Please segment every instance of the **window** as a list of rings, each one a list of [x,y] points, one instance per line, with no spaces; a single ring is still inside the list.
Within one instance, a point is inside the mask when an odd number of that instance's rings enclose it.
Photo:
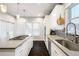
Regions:
[[[0,29],[1,33],[0,32],[1,35],[0,37],[2,40],[7,38],[7,32],[6,28],[7,30],[6,23],[6,22],[1,21],[1,31]]]
[[[7,31],[8,33],[7,34],[9,37],[10,38],[14,37],[14,24],[12,23],[7,23]]]
[[[32,23],[26,23],[26,28],[25,26],[26,32],[26,36],[27,34],[32,35]]]
[[[68,20],[70,21],[68,22],[71,22],[75,24],[77,29],[76,30],[78,36],[79,34],[79,4],[72,4],[68,10],[69,10],[69,16],[70,16]],[[73,28],[71,24],[70,26],[68,26],[69,28],[69,32],[74,34],[74,26]]]
[[[33,23],[33,36],[40,36],[40,24],[38,23]],[[42,29],[41,28],[41,30],[42,30]]]
[[[1,19],[0,24],[0,40],[9,40],[7,39],[13,37],[13,36],[14,32],[13,34],[14,30],[14,24],[9,22],[3,21]]]
[[[75,5],[75,6],[71,8],[71,18],[79,17],[79,4]]]
[[[2,34],[1,33],[2,33],[1,28],[1,20],[0,22],[0,41],[1,39]]]

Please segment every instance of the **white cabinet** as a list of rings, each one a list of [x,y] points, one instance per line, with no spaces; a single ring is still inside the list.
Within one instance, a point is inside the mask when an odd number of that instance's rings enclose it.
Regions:
[[[16,56],[28,56],[29,53],[33,45],[32,37],[31,39],[30,37],[27,41],[27,37],[26,40],[23,44],[16,48],[15,53]]]
[[[22,45],[21,45],[15,49],[15,54],[16,56],[20,56],[22,53],[22,49],[23,51]]]
[[[28,56],[28,55],[30,51],[33,46],[33,42],[32,37],[27,38],[23,39],[26,41],[22,42],[22,44],[21,44],[16,48],[17,47],[13,48],[1,48],[0,51],[0,56]]]
[[[51,40],[51,56],[66,56],[66,55],[57,45],[56,47],[56,43],[55,45]]]
[[[26,41],[23,45],[24,49],[24,52],[22,53],[26,53],[24,55],[28,56],[28,55],[30,51],[33,46],[33,42],[31,38],[30,39]]]

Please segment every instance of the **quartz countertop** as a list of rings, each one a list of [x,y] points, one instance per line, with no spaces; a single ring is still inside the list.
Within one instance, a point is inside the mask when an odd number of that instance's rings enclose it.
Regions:
[[[62,40],[60,39],[64,40],[68,40],[66,37],[66,39],[57,35],[48,35],[48,37],[55,45],[56,43],[56,47],[57,46],[66,54],[70,56],[79,56],[79,51],[73,51],[66,48],[54,40]],[[74,48],[74,47],[73,46],[73,48]]]
[[[10,49],[14,49],[21,45],[23,43],[31,37],[32,36],[29,36],[24,39],[20,40],[12,40],[0,41],[0,49],[4,49],[5,48]]]

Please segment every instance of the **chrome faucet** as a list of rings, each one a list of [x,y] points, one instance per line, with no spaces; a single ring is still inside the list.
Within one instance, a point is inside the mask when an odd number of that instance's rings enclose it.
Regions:
[[[74,37],[73,42],[77,43],[76,32],[76,25],[73,23],[71,22],[67,24],[66,29],[66,36],[68,33],[68,27],[71,23],[74,27],[74,31],[75,29],[74,33]]]

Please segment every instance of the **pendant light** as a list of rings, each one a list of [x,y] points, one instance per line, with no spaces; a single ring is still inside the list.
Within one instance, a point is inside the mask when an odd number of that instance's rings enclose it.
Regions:
[[[25,11],[27,10],[23,9],[24,14],[24,18],[25,16]],[[25,18],[21,21],[23,22],[26,22]]]
[[[24,16],[25,18],[25,14],[26,10],[24,8],[23,10]]]
[[[65,19],[61,17],[61,13],[60,16],[57,20],[57,24],[60,25],[64,25],[65,23]]]
[[[64,25],[65,23],[65,19],[66,18],[62,17],[62,13],[60,11],[59,18],[57,20],[57,24],[60,25]],[[60,2],[58,8],[60,5],[59,12],[63,7],[62,2],[61,4]]]
[[[20,18],[19,11],[19,3],[17,3],[17,13],[16,18],[19,19]]]

